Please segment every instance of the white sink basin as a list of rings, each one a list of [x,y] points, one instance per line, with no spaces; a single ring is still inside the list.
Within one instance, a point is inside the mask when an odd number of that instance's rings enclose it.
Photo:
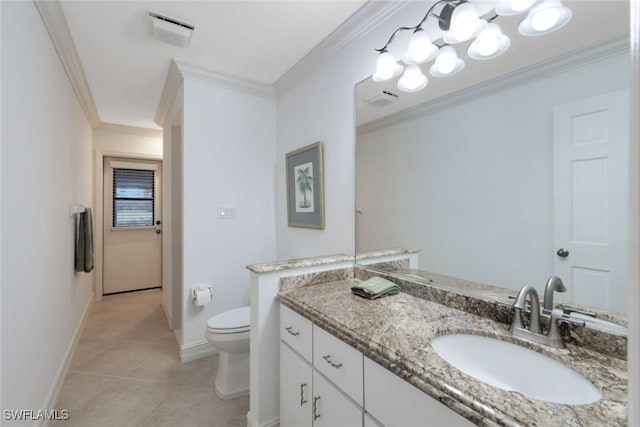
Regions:
[[[601,397],[599,390],[588,380],[579,373],[557,361],[519,345],[483,336],[467,334],[451,334],[437,337],[432,341],[432,345],[437,354],[449,363],[461,371],[481,381],[504,390],[517,392],[529,398],[564,404],[588,404],[598,401]]]

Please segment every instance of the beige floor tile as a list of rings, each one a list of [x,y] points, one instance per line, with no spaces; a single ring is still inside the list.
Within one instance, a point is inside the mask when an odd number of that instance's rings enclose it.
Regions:
[[[184,385],[204,387],[214,389],[215,376],[217,373],[219,359],[219,355],[216,354],[190,362],[189,364],[195,366],[194,372]]]
[[[63,409],[72,410],[87,402],[96,395],[106,389],[117,380],[117,377],[101,376],[70,372],[67,376],[58,398],[57,409]]]
[[[134,426],[138,424],[151,413],[162,402],[167,398],[171,391],[171,386],[162,384],[121,378],[77,408],[70,411],[70,419],[59,426],[69,427],[99,427],[103,426],[116,427]]]
[[[143,380],[167,382],[173,384],[185,384],[199,368],[199,365],[194,363],[181,364],[177,349],[164,346],[163,350],[157,353],[144,363],[126,374],[126,377],[139,379]]]
[[[199,387],[179,386],[148,416],[144,419],[140,425],[145,427],[174,426],[201,426],[222,427],[247,426],[246,415],[248,409],[248,397],[243,397],[227,400],[220,399],[212,389]]]
[[[149,344],[125,342],[121,342],[116,344],[112,347],[98,354],[94,357],[79,364],[73,368],[73,372],[89,373],[99,375],[106,375],[121,376],[136,368],[164,349],[160,346]]]
[[[101,339],[81,337],[76,348],[70,365],[72,369],[81,363],[94,358],[99,354],[117,345],[117,341]]]

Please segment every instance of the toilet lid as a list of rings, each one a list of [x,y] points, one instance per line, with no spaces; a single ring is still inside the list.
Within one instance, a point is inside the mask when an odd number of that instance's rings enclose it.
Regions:
[[[227,331],[234,330],[248,330],[250,325],[250,307],[247,306],[227,311],[219,314],[211,318],[207,321],[207,327],[210,329]]]

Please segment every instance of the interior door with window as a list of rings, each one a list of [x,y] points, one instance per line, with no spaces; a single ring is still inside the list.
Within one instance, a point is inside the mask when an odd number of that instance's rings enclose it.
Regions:
[[[155,161],[109,158],[105,157],[104,162],[103,267],[103,295],[161,287],[162,234],[161,223],[161,162]]]

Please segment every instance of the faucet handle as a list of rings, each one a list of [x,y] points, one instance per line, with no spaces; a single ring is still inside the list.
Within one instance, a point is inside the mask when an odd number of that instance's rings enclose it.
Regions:
[[[552,312],[548,312],[546,313],[550,315],[551,321],[564,322],[571,324],[573,324],[579,326],[586,326],[586,322],[584,320],[576,319],[566,314],[556,314]]]
[[[564,315],[570,315],[573,313],[575,313],[595,318],[597,317],[597,314],[593,312],[584,311],[575,309],[565,306],[561,305],[557,307],[562,310]]]

